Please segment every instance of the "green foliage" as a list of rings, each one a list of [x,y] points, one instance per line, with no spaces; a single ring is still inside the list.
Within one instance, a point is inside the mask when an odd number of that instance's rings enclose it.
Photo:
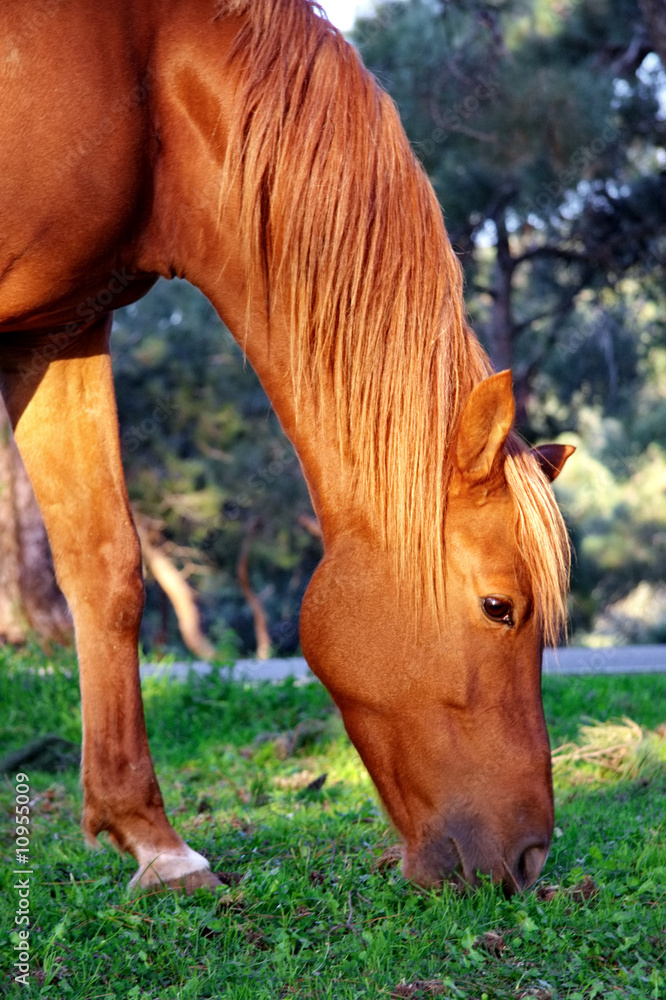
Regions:
[[[623,301],[622,291],[615,288],[618,277],[638,268],[642,275],[662,274],[666,252],[666,189],[663,172],[663,145],[666,128],[658,107],[664,79],[657,57],[634,43],[643,31],[636,4],[584,0],[558,5],[534,0],[518,5],[455,4],[412,0],[379,5],[375,18],[361,19],[354,34],[366,63],[386,84],[398,104],[406,129],[440,196],[454,245],[460,249],[470,285],[469,306],[478,331],[498,363],[512,365],[518,382],[529,383],[566,331],[565,321],[580,297],[610,285],[616,300]],[[498,275],[512,284],[501,338],[497,329],[501,305]],[[635,335],[633,317],[627,315],[625,329]],[[498,248],[488,267],[487,246]],[[511,350],[500,340],[510,338]]]
[[[577,444],[576,461],[570,463],[556,484],[556,493],[573,535],[576,557],[572,573],[571,615],[579,640],[585,639],[585,633],[594,630],[589,642],[662,642],[666,613],[661,588],[666,555],[666,454],[655,442],[636,455],[627,455],[622,446],[626,440],[621,425],[611,419],[601,420],[597,411],[584,409],[579,412],[583,433],[580,439],[568,434],[562,438]],[[635,613],[627,606],[624,625],[609,620],[613,607],[633,593],[637,597],[644,595],[643,608],[635,600]],[[616,610],[622,616],[621,604]]]
[[[394,96],[409,135],[440,196],[455,242],[491,220],[502,200],[510,208],[515,223],[548,223],[550,214],[558,214],[563,195],[584,180],[634,177],[627,138],[664,131],[655,117],[658,102],[654,82],[645,77],[617,82],[617,59],[630,42],[638,11],[633,3],[573,3],[560,5],[531,2],[488,8],[480,18],[477,4],[438,4],[422,0],[379,4],[375,18],[361,18],[353,34],[365,61]]]
[[[298,515],[312,510],[294,450],[283,434],[259,381],[207,301],[186,282],[160,283],[146,299],[118,313],[112,341],[123,458],[130,494],[136,509],[159,524],[178,561],[192,572],[202,599],[204,622],[216,641],[222,638],[226,622],[233,625],[246,649],[255,650],[250,615],[236,582],[236,564],[251,523],[257,525],[251,549],[250,568],[254,589],[262,593],[273,629],[275,649],[288,653],[297,646],[297,618],[301,595],[321,552],[317,542],[297,523]],[[158,590],[149,586],[143,641],[153,647],[161,642],[178,648],[172,621],[166,631],[163,625],[164,608]]]
[[[538,0],[507,4],[411,0],[379,4],[374,16],[359,20],[354,35],[367,66],[378,74],[396,100],[412,142],[440,196],[454,245],[459,249],[468,280],[467,302],[477,331],[498,367],[513,368],[520,426],[528,440],[559,439],[577,444],[579,450],[564,472],[559,490],[577,549],[573,579],[573,624],[582,639],[608,604],[629,596],[641,584],[657,585],[666,564],[663,444],[666,440],[664,288],[666,249],[665,119],[661,107],[665,77],[633,1],[577,0],[561,4]],[[608,633],[606,640],[656,641],[663,633],[647,624],[626,634]]]
[[[639,770],[631,781],[588,765],[557,784],[557,834],[539,888],[507,900],[489,883],[473,894],[423,891],[405,882],[396,867],[379,860],[394,838],[379,810],[368,778],[319,684],[242,686],[230,682],[224,668],[216,675],[184,685],[150,681],[145,687],[148,723],[168,810],[188,842],[208,855],[225,885],[214,895],[200,891],[190,898],[168,893],[135,898],[125,890],[133,865],[112,852],[85,852],[76,823],[81,806],[76,775],[31,774],[31,975],[27,987],[10,983],[16,902],[13,843],[7,823],[0,832],[2,871],[0,969],[3,995],[89,999],[102,996],[138,1000],[274,1000],[278,997],[348,1000],[359,997],[447,996],[473,999],[548,996],[555,1000],[660,997],[664,984],[660,966],[664,870],[663,814],[665,802],[663,741],[659,744],[660,772]],[[576,735],[580,721],[591,713],[628,714],[648,728],[657,722],[661,677],[545,678],[545,708],[555,743]],[[2,702],[22,733],[39,734],[41,716],[50,730],[69,733],[78,704],[77,679],[70,660],[50,659],[45,677],[36,676],[43,659],[26,657],[21,663],[5,661],[0,672]],[[286,757],[279,736],[311,719],[315,722],[305,743]],[[15,783],[10,777],[3,782],[1,808],[11,816]],[[304,785],[325,772],[328,778],[318,791]],[[0,750],[15,748],[5,732]]]

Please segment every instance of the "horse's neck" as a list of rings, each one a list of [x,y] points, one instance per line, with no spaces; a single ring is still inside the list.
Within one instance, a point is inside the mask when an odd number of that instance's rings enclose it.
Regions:
[[[296,448],[326,537],[339,531],[340,511],[349,510],[351,479],[341,461],[331,414],[316,408],[312,394],[302,391],[296,404],[290,353],[290,332],[278,299],[273,298],[270,328],[267,321],[266,294],[259,267],[249,259],[238,234],[240,185],[235,182],[221,190],[222,161],[225,147],[225,131],[234,97],[234,79],[225,56],[239,26],[235,19],[204,25],[180,25],[178,32],[166,32],[158,49],[156,74],[161,86],[156,101],[162,151],[157,167],[155,206],[150,224],[144,236],[140,263],[144,268],[168,276],[179,275],[188,279],[209,298],[245,353],[262,382],[284,430]],[[187,37],[188,26],[194,35]]]

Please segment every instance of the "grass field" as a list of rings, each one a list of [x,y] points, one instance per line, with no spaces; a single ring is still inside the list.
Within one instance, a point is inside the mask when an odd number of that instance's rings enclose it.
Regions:
[[[13,922],[18,903],[14,831],[15,776],[7,774],[0,783],[2,890],[0,902],[0,995],[123,1000],[330,998],[542,998],[657,998],[666,996],[664,957],[666,742],[656,731],[666,715],[663,676],[546,678],[543,691],[553,747],[565,744],[555,769],[557,828],[549,860],[536,888],[508,900],[490,883],[471,895],[420,890],[404,881],[388,850],[396,839],[377,804],[373,788],[321,686],[288,683],[244,688],[222,672],[181,686],[151,680],[144,689],[153,752],[170,816],[192,847],[206,854],[225,885],[214,895],[201,891],[190,897],[170,893],[134,898],[125,889],[135,866],[109,849],[94,853],[83,847],[78,828],[81,798],[75,766],[55,775],[23,766],[30,784],[30,973],[27,986],[14,982],[19,927]],[[76,669],[71,658],[0,652],[1,756],[48,732],[78,743],[80,723]],[[636,724],[609,725],[625,716]],[[606,725],[584,728],[591,718]]]

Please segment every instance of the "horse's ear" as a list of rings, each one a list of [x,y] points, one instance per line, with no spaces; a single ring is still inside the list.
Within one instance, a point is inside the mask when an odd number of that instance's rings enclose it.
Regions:
[[[502,447],[510,431],[514,417],[514,405],[511,372],[507,370],[487,378],[474,387],[463,409],[457,433],[455,453],[455,463],[458,471],[469,483],[479,483],[489,478],[494,466],[498,462]]]
[[[566,444],[562,445],[558,444],[543,444],[532,449],[531,453],[536,459],[544,475],[552,482],[558,476],[567,460],[576,450],[574,446]]]

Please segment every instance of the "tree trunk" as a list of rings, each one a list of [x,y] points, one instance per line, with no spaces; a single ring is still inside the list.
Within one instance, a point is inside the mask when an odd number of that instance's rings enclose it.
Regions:
[[[651,45],[659,56],[663,66],[666,70],[666,5],[663,0],[638,0],[641,12],[648,29],[649,39]]]
[[[249,576],[249,556],[252,539],[260,524],[260,520],[256,518],[249,523],[246,535],[242,544],[237,567],[237,578],[242,591],[253,615],[256,644],[256,657],[260,660],[269,659],[271,652],[271,645],[267,617],[261,601],[252,589]]]
[[[498,371],[510,369],[513,363],[513,353],[514,326],[512,314],[512,302],[514,263],[511,253],[507,229],[503,211],[499,212],[495,220],[497,231],[497,242],[495,272],[492,293],[492,305],[488,331],[489,351],[493,364]]]
[[[57,584],[49,545],[43,521],[22,461],[14,443],[9,420],[4,405],[0,399],[0,641],[22,643],[32,631],[42,641],[57,641],[69,645],[73,640],[73,625],[66,602]]]
[[[298,516],[297,521],[311,535],[315,538],[323,542],[323,533],[318,520],[315,516],[304,514]]]
[[[0,404],[0,640],[16,644],[25,640],[29,628],[22,599],[20,579],[21,567],[14,478],[13,444],[9,420],[4,405]]]
[[[188,649],[201,659],[208,660],[214,657],[215,650],[202,631],[200,615],[196,602],[196,593],[188,582],[185,575],[172,561],[164,550],[164,544],[153,538],[149,522],[134,510],[134,517],[146,566],[159,586],[167,596],[175,611],[181,636]]]

